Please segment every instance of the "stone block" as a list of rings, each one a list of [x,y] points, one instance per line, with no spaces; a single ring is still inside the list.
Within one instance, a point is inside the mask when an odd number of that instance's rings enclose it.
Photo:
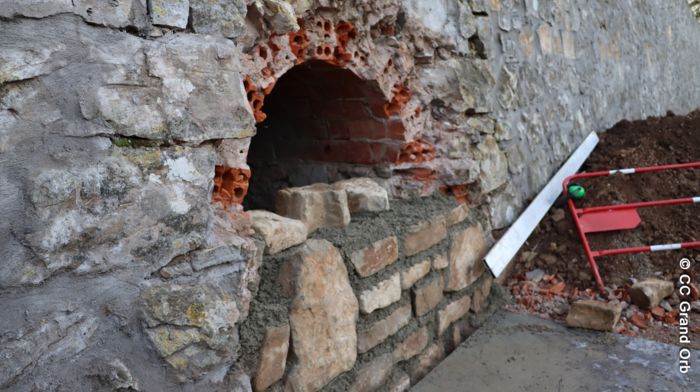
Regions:
[[[411,385],[410,381],[410,377],[406,373],[401,370],[397,370],[393,376],[387,387],[387,392],[404,392],[409,390]]]
[[[481,259],[485,254],[486,250],[486,243],[483,230],[479,223],[455,234],[452,239],[449,252],[449,277],[446,287],[446,291],[457,291],[465,288],[476,280],[482,274],[485,269]]]
[[[415,314],[419,317],[431,311],[443,298],[443,289],[444,285],[442,276],[440,276],[431,280],[427,283],[413,288],[412,293],[412,297]]]
[[[460,319],[469,312],[471,304],[471,296],[465,296],[446,305],[443,309],[438,311],[438,334],[441,335],[450,325],[452,323]]]
[[[401,271],[401,285],[403,290],[409,289],[415,283],[429,273],[431,268],[431,264],[430,260],[425,260],[420,262]]]
[[[390,209],[388,192],[374,181],[368,178],[355,178],[337,182],[333,186],[346,192],[348,202],[348,206],[351,213],[369,211],[373,212],[389,210]]]
[[[447,237],[447,230],[444,217],[440,216],[416,225],[410,228],[403,238],[404,250],[406,256],[411,256],[428,249]]]
[[[253,382],[254,390],[258,392],[264,391],[271,385],[280,380],[284,374],[286,366],[287,355],[289,346],[290,328],[288,324],[276,327],[268,327],[265,334],[260,352],[260,357]]]
[[[350,213],[348,207],[346,192],[326,184],[314,184],[308,186],[284,189],[278,192],[276,198],[276,209],[279,214],[291,218],[301,220],[307,227],[309,234],[321,227],[337,228],[347,226],[350,221]]]
[[[371,392],[377,390],[388,381],[392,371],[394,362],[391,354],[384,354],[373,359],[361,367],[358,371],[355,381],[348,391],[352,392]]]
[[[444,347],[438,343],[434,343],[427,348],[424,352],[420,354],[415,364],[409,369],[409,373],[412,385],[416,383],[435,367],[445,356]]]
[[[620,303],[614,304],[591,300],[579,300],[572,304],[566,319],[567,325],[571,327],[584,328],[605,331],[612,331],[621,316],[622,306]]]
[[[545,23],[540,26],[537,30],[537,34],[539,39],[540,45],[541,50],[543,54],[549,54],[553,52],[552,38],[551,27]]]
[[[631,302],[643,309],[648,309],[656,307],[665,298],[673,294],[674,290],[674,282],[652,278],[634,284],[629,290]]]
[[[374,242],[370,247],[355,251],[351,254],[350,259],[360,277],[368,277],[380,271],[397,260],[398,256],[398,242],[396,236],[392,236],[385,239]]]
[[[566,30],[562,32],[562,39],[563,51],[565,58],[571,59],[575,59],[576,57],[575,37],[575,33],[571,31]]]
[[[424,350],[428,343],[429,337],[427,327],[424,326],[408,335],[396,348],[393,353],[394,361],[397,362],[404,361],[414,357]]]
[[[444,254],[439,254],[433,257],[432,264],[434,270],[441,270],[447,268],[449,265],[449,261],[446,255]]]
[[[192,15],[192,26],[195,32],[199,34],[216,35],[222,35],[228,38],[234,38],[244,33],[246,24],[245,19],[247,10],[245,1],[239,0],[190,0],[190,4]]]
[[[250,211],[253,228],[262,238],[265,243],[265,254],[274,254],[291,247],[303,243],[307,237],[307,229],[305,224],[299,220],[283,217],[268,211],[259,210]]]
[[[358,352],[363,353],[368,351],[395,333],[410,322],[412,314],[411,304],[406,304],[393,311],[390,315],[383,319],[375,322],[367,329],[363,330],[358,330]]]
[[[318,390],[338,375],[351,369],[354,365],[357,354],[357,345],[356,324],[358,317],[358,303],[350,285],[346,267],[338,250],[326,240],[308,240],[283,265],[278,279],[292,296],[289,314],[292,346],[294,357],[287,379],[287,387],[293,390]]]
[[[373,288],[362,291],[359,296],[360,310],[367,315],[377,309],[383,308],[399,300],[401,296],[401,291],[400,274],[396,272],[396,274],[387,279],[380,282],[375,286]]]
[[[454,323],[452,329],[452,343],[455,348],[457,347],[472,334],[475,330],[468,319],[464,319]]]
[[[456,207],[446,214],[446,224],[448,227],[463,222],[467,217],[471,208],[465,203],[461,203],[460,205]]]
[[[149,5],[151,21],[155,25],[174,27],[184,29],[187,25],[189,13],[189,0],[149,0]]]
[[[486,302],[490,293],[491,287],[493,282],[493,278],[489,275],[484,281],[474,292],[472,296],[472,301],[471,308],[474,313],[479,313]]]

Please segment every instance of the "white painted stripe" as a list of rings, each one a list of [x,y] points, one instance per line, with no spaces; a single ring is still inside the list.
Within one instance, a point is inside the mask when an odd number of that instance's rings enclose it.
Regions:
[[[700,203],[700,196],[696,197],[693,197],[693,203]]]
[[[654,245],[650,246],[650,250],[653,252],[660,251],[674,250],[681,249],[681,244],[667,244],[665,245]]]
[[[596,146],[599,140],[596,132],[591,132],[559,170],[545,186],[532,202],[491,249],[485,258],[485,262],[493,276],[497,277],[505,270],[519,250],[549,209],[554,203],[562,191],[562,184],[565,178],[576,173]]]
[[[626,168],[624,169],[610,170],[609,173],[611,175],[619,173],[624,174],[633,174],[635,173],[635,169],[633,168]]]

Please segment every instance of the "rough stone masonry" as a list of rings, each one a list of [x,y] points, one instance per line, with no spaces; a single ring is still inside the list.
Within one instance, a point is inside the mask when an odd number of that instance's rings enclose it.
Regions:
[[[0,391],[93,391],[406,390],[471,333],[497,303],[497,292],[479,261],[492,242],[491,230],[506,227],[587,133],[605,129],[617,121],[673,112],[685,113],[700,106],[697,67],[700,28],[686,0],[585,1],[581,0],[110,0],[0,0],[0,304]]]

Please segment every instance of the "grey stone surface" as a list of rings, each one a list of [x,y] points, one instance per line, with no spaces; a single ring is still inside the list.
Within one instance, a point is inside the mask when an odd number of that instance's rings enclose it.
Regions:
[[[444,185],[469,185],[474,201],[486,203],[492,219],[479,222],[485,229],[506,227],[588,132],[605,129],[621,119],[637,119],[672,111],[683,114],[700,105],[696,68],[700,44],[700,27],[684,0],[514,2],[494,0],[447,1],[405,0],[338,2],[334,1],[152,0],[143,0],[0,0],[0,212],[0,389],[23,391],[67,389],[78,391],[125,389],[146,390],[250,390],[250,378],[238,365],[238,325],[246,318],[257,284],[262,246],[255,247],[248,222],[238,206],[225,211],[210,202],[215,164],[245,169],[248,147],[255,142],[255,122],[242,81],[264,69],[266,74],[255,80],[257,91],[268,88],[297,61],[284,34],[297,29],[299,15],[335,25],[349,20],[355,29],[347,47],[359,57],[346,66],[391,100],[398,85],[412,92],[401,119],[406,127],[405,141],[419,137],[435,145],[435,159],[413,164],[318,169],[320,179],[375,176],[391,196],[427,195]],[[199,308],[207,314],[191,320],[163,315],[165,303],[197,317]],[[337,44],[337,38],[306,31],[313,44]],[[427,170],[437,181],[428,184],[413,178],[412,169]],[[400,297],[400,290],[393,290],[390,303]]]
[[[627,337],[616,334],[590,332],[568,329],[554,322],[508,312],[502,312],[493,316],[486,324],[459,347],[411,390],[416,392],[461,391],[574,391],[601,390],[687,391],[700,389],[700,376],[695,370],[682,375],[678,369],[678,347],[638,338]],[[700,352],[691,351],[691,362],[700,360]]]

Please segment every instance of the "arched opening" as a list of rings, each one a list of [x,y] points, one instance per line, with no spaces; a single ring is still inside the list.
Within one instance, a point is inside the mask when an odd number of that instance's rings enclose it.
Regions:
[[[400,119],[393,113],[391,104],[386,101],[376,82],[362,80],[351,71],[320,61],[310,61],[294,67],[282,76],[264,102],[265,120],[258,124],[257,134],[252,140],[248,156],[248,163],[251,168],[250,187],[244,203],[246,209],[273,209],[276,190],[292,186],[300,186],[321,182],[330,182],[354,176],[373,176],[372,171],[381,163],[394,162],[398,159],[404,140],[404,127]]]

